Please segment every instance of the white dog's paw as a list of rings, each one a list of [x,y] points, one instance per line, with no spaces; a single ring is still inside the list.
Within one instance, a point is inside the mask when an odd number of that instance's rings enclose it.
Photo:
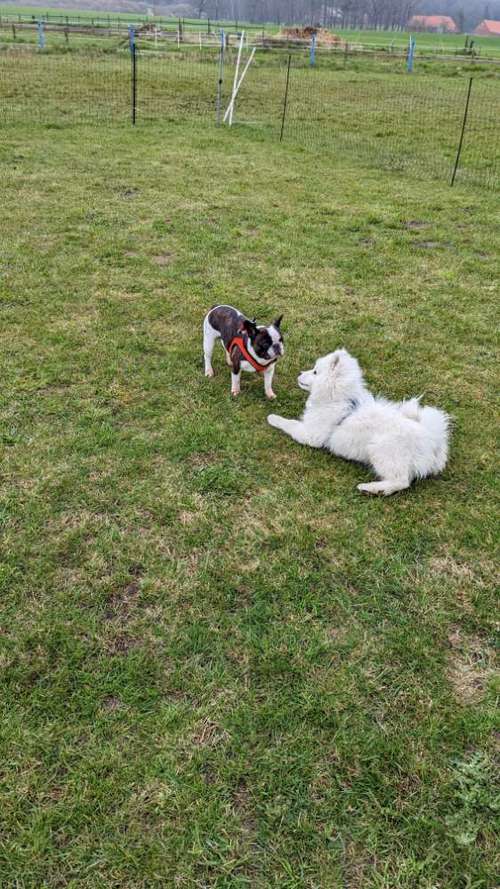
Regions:
[[[275,400],[277,396],[276,395],[274,392],[275,391],[269,390],[271,391],[266,392],[266,397],[270,400]]]
[[[205,370],[205,376],[208,378],[213,378],[215,374],[214,375],[214,371],[211,367],[210,369]]]
[[[365,484],[358,484],[357,486],[357,490],[365,494],[370,494],[374,493],[369,482]]]
[[[387,494],[392,494],[392,490],[386,489],[384,486],[383,482],[368,482],[364,485],[358,485],[358,491],[361,491],[362,494],[374,494],[376,495],[383,494],[387,497]]]
[[[268,424],[276,428],[281,428],[281,425],[283,418],[278,415],[272,414],[271,414],[267,416],[267,420]]]
[[[238,397],[240,394],[240,390],[238,389],[236,390],[232,389],[231,392],[231,396],[234,398]]]

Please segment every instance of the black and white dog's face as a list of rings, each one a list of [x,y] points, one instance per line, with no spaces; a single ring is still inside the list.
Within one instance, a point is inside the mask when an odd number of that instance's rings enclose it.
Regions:
[[[284,349],[283,338],[280,327],[283,316],[281,314],[269,327],[255,325],[255,322],[245,319],[243,327],[248,336],[253,349],[258,357],[264,359],[273,359],[278,358],[284,355]]]

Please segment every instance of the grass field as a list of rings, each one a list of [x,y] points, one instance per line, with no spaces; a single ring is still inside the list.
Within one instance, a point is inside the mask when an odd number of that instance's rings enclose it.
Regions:
[[[354,62],[345,67],[342,59],[319,56],[314,69],[301,53],[294,55],[290,71],[284,139],[304,146],[313,153],[345,151],[390,169],[410,170],[418,175],[450,181],[462,124],[470,71],[456,68],[446,76],[434,76],[432,67],[410,77],[395,67]],[[129,51],[109,53],[30,53],[19,49],[0,52],[0,121],[36,121],[57,126],[93,120],[106,127],[108,121],[127,122],[131,113],[131,68]],[[160,54],[139,50],[137,60],[137,118],[140,125],[147,121],[183,122],[213,130],[219,65],[217,51],[210,47],[201,52],[192,48]],[[500,92],[498,79],[487,69],[476,66],[459,173],[462,180],[495,188],[500,186]],[[258,50],[238,97],[236,120],[263,138],[280,139],[288,55]],[[233,79],[236,52],[226,54],[222,92],[222,107],[228,106]]]
[[[2,131],[1,337],[3,462],[0,507],[2,531],[0,655],[2,670],[2,845],[0,885],[7,887],[198,887],[303,889],[493,889],[496,880],[494,815],[498,735],[495,675],[495,326],[498,289],[497,196],[364,167],[344,153],[311,152],[270,140],[256,129],[196,131],[178,121],[145,127],[29,125],[14,121]],[[283,311],[287,353],[277,372],[275,412],[297,416],[304,402],[295,377],[320,354],[343,343],[361,360],[370,387],[398,399],[418,393],[452,413],[454,421],[451,461],[443,476],[389,500],[365,499],[355,489],[368,470],[295,445],[268,428],[261,382],[246,376],[239,400],[230,401],[228,374],[218,354],[215,381],[203,378],[199,324],[208,306],[228,300],[264,321]]]

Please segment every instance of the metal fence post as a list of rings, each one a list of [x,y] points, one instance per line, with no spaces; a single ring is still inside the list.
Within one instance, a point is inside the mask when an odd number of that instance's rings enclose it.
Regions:
[[[454,167],[450,184],[451,188],[454,184],[460,158],[462,147],[467,119],[469,106],[471,91],[473,78],[471,77],[468,85],[465,108],[460,138]]]
[[[310,54],[310,66],[314,66],[315,64],[316,42],[316,34],[313,34],[311,39]]]
[[[291,59],[291,55],[289,53],[288,58],[285,89],[282,116],[280,136],[280,143],[282,142],[288,101],[289,80]]]
[[[224,30],[221,30],[220,35],[221,45],[220,43],[219,62],[218,80],[216,106],[216,125],[220,127],[222,90],[223,80],[224,57],[225,43],[225,35]]]
[[[37,25],[38,31],[38,48],[42,51],[45,47],[45,41],[44,26],[42,20],[39,20]]]
[[[132,125],[136,125],[137,88],[137,73],[136,54],[135,31],[133,27],[129,27],[129,38],[131,57],[131,117]]]
[[[410,35],[408,48],[407,59],[407,69],[408,73],[412,73],[413,71],[414,54],[416,43],[415,39]]]

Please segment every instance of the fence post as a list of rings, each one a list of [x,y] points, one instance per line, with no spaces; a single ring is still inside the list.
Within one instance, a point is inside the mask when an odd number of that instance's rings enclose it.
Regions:
[[[216,112],[216,125],[220,127],[221,109],[222,90],[223,80],[224,54],[225,44],[225,35],[224,30],[221,30],[220,35],[221,43],[220,47],[219,60],[218,85],[217,89]]]
[[[314,66],[315,64],[316,41],[316,34],[313,34],[311,39],[310,54],[310,66]]]
[[[44,26],[42,20],[39,20],[37,25],[38,29],[38,46],[41,51],[45,48],[45,43]]]
[[[285,89],[282,116],[280,136],[280,143],[282,142],[286,115],[288,98],[289,82],[290,69],[291,59],[291,54],[289,54],[288,57],[287,69]]]
[[[473,78],[471,77],[469,80],[464,113],[460,138],[454,167],[450,184],[451,188],[454,184],[462,148],[463,141],[467,118],[472,85]]]
[[[14,23],[12,23],[12,28],[13,40],[16,41],[16,29]]]
[[[412,73],[413,71],[414,49],[415,51],[416,42],[414,38],[410,35],[408,48],[407,61],[407,69],[408,73]]]
[[[132,125],[136,125],[137,76],[136,53],[135,32],[134,28],[129,26],[129,40],[131,56],[131,115]]]

